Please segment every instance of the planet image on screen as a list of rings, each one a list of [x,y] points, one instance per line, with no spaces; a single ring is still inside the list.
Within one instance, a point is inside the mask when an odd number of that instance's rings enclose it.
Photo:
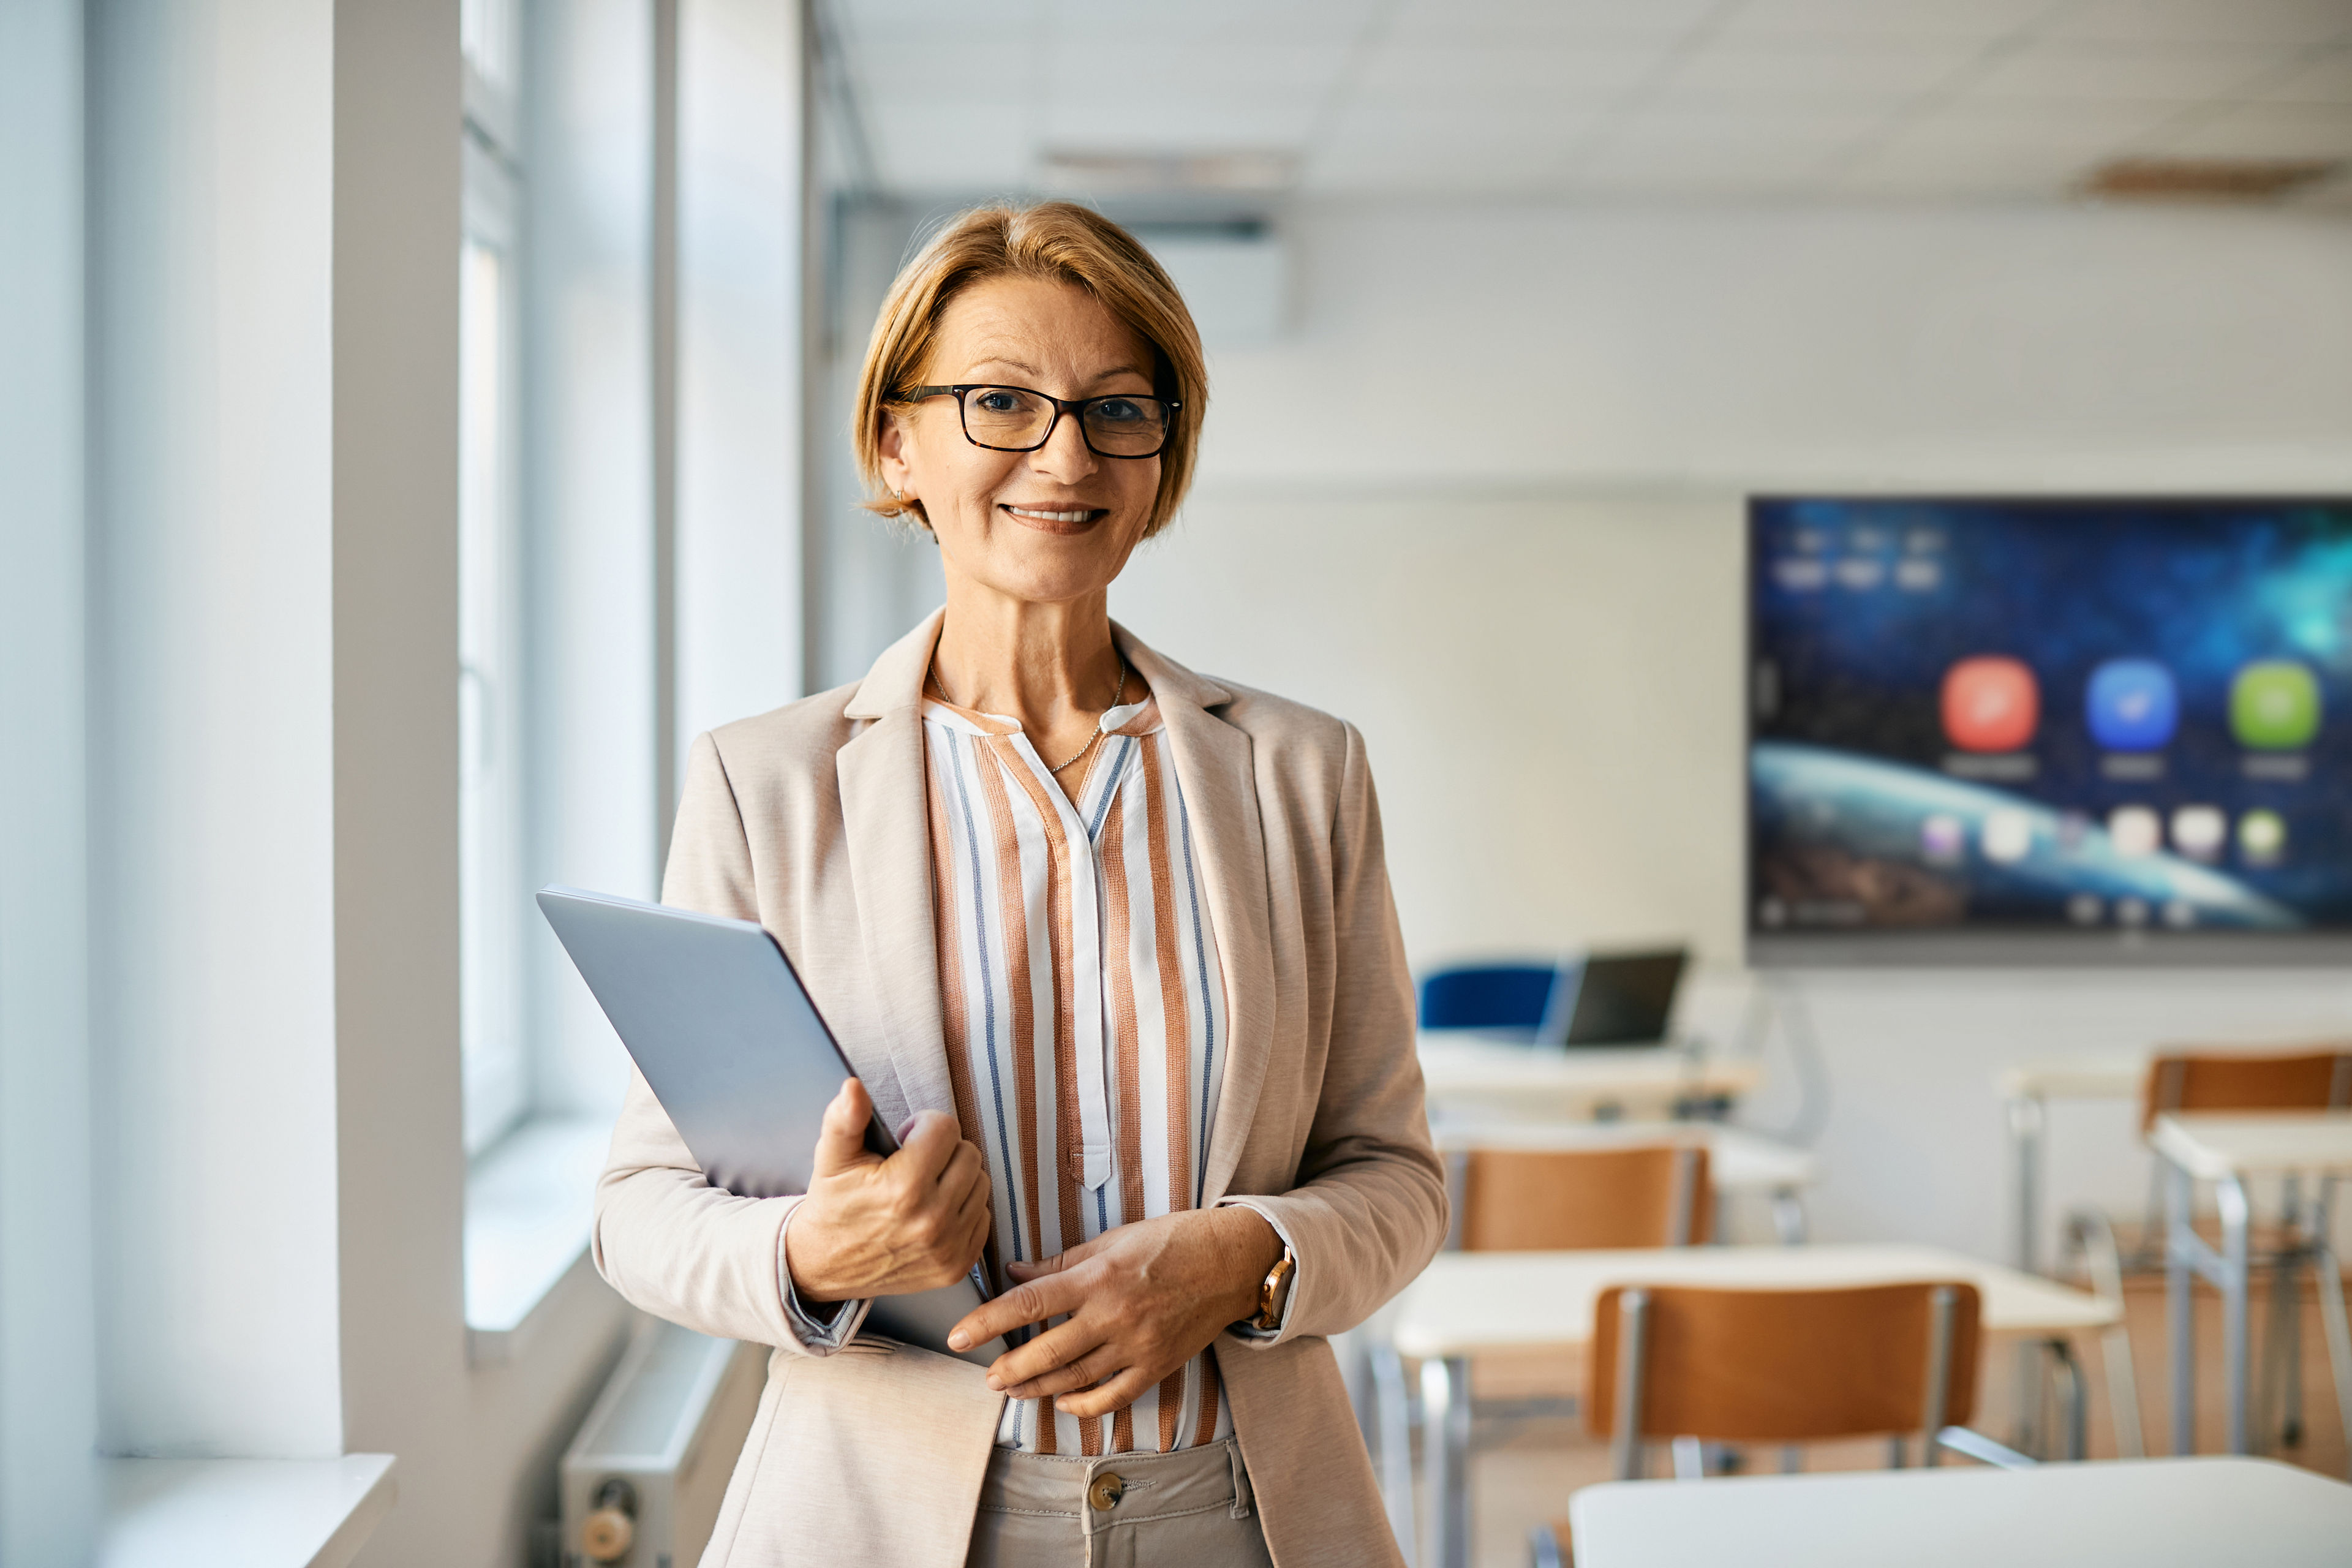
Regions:
[[[2280,930],[2305,924],[2294,910],[2216,868],[2178,855],[2116,845],[2106,826],[2067,820],[2056,810],[2021,795],[1918,768],[1797,742],[1764,741],[1751,749],[1750,779],[1756,826],[1756,894],[1790,926],[1916,929],[1960,924],[2137,926],[2153,911],[2171,929]]]

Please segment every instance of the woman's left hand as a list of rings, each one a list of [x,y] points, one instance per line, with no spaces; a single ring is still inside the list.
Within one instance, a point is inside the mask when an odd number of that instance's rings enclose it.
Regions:
[[[1056,1408],[1082,1417],[1097,1417],[1127,1405],[1182,1365],[1230,1325],[1256,1312],[1263,1280],[1282,1255],[1282,1242],[1268,1222],[1247,1207],[1231,1206],[1181,1212],[1129,1224],[1036,1263],[1008,1266],[1019,1284],[971,1313],[950,1332],[950,1344],[959,1349],[1066,1313],[1068,1320],[998,1358],[989,1371],[989,1386],[1018,1399],[1055,1396]]]

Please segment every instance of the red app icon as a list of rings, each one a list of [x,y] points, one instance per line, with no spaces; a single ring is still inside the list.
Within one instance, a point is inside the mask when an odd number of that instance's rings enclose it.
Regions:
[[[1941,689],[1941,716],[1947,735],[1953,746],[1967,752],[2002,752],[2019,751],[2032,742],[2039,723],[2039,689],[2034,674],[2021,661],[2005,656],[1977,656],[1961,660],[1948,668]]]

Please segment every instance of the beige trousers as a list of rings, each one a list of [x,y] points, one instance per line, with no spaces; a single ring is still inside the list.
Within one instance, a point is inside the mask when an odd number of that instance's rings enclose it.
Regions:
[[[1251,1485],[1236,1441],[1229,1440],[1169,1454],[1117,1454],[1088,1458],[1035,1455],[998,1448],[989,1459],[970,1546],[966,1568],[1271,1568],[1271,1559],[1254,1510]]]

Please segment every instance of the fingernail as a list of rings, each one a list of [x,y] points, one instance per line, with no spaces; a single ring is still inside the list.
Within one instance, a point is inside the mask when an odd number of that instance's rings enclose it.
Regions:
[[[992,1374],[986,1378],[986,1384],[990,1391],[1002,1392],[1004,1385],[1001,1378]]]
[[[949,1339],[950,1348],[960,1351],[968,1348],[971,1342],[969,1334],[961,1330],[950,1332]]]

